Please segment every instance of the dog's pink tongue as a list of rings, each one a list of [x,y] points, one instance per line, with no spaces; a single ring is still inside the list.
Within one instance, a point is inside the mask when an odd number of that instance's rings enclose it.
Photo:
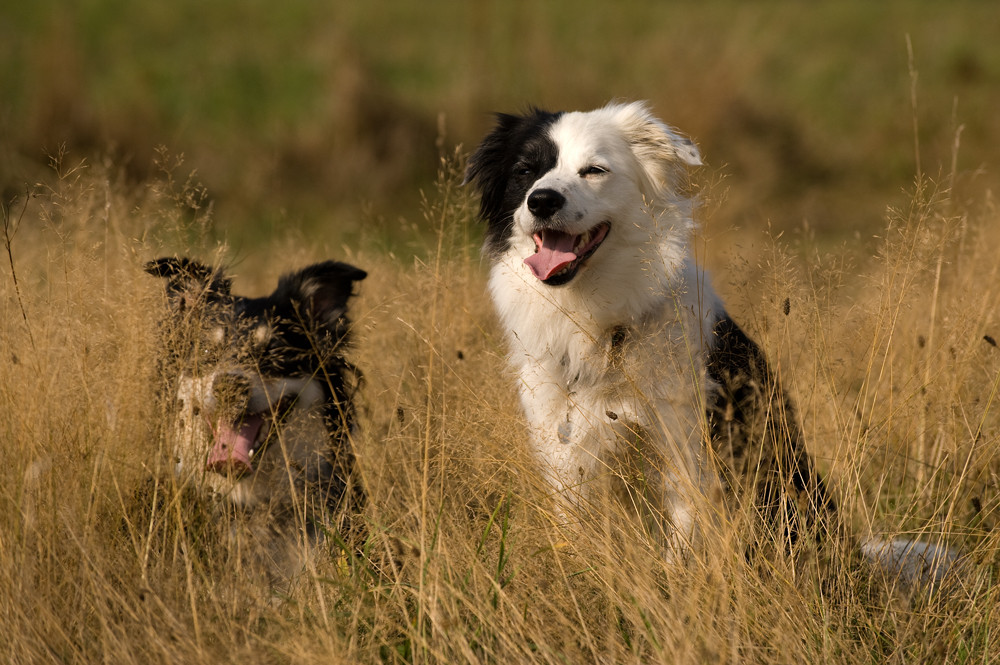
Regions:
[[[533,235],[536,246],[536,252],[523,261],[530,269],[535,277],[541,280],[546,280],[565,266],[578,258],[573,251],[576,236],[553,230],[545,230]]]
[[[215,442],[207,460],[206,468],[210,471],[222,474],[239,474],[252,471],[252,465],[250,454],[254,442],[263,423],[263,418],[259,415],[252,415],[247,417],[239,424],[238,428],[228,423],[219,422],[213,432]]]

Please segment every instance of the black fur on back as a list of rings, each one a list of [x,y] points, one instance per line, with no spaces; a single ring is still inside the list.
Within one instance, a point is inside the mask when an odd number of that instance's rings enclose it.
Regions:
[[[717,386],[706,396],[711,439],[728,494],[734,497],[745,497],[752,502],[759,519],[790,545],[795,544],[801,531],[812,531],[820,538],[829,527],[835,506],[804,445],[792,403],[773,375],[761,350],[732,319],[725,315],[714,324],[706,370]]]

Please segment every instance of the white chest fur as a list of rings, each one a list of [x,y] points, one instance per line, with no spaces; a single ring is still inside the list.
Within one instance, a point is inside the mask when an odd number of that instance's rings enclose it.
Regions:
[[[568,504],[578,504],[621,472],[620,461],[639,451],[645,478],[656,484],[656,511],[667,515],[674,527],[689,527],[692,497],[704,489],[703,473],[705,349],[718,306],[715,295],[697,288],[705,283],[691,263],[667,289],[652,289],[647,281],[641,293],[625,292],[636,284],[624,283],[611,290],[549,287],[525,272],[516,255],[495,263],[489,287],[508,336],[509,361],[518,374],[521,401],[531,432],[533,448],[551,483]]]

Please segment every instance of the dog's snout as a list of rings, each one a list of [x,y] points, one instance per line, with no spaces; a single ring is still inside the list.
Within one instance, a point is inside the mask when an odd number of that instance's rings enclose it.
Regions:
[[[564,206],[566,202],[566,198],[558,192],[552,189],[538,189],[530,193],[527,199],[528,209],[532,214],[541,219],[546,219],[550,217]]]
[[[240,374],[223,374],[215,377],[212,386],[212,391],[215,398],[220,405],[242,410],[249,401],[251,389],[250,379]]]

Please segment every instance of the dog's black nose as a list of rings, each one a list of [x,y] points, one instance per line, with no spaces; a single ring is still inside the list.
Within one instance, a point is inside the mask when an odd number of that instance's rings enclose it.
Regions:
[[[550,217],[564,206],[566,202],[565,197],[557,191],[550,189],[537,189],[530,194],[527,199],[528,209],[532,214],[541,219],[546,219]]]
[[[212,391],[220,407],[233,409],[241,411],[245,409],[250,397],[251,387],[250,380],[245,376],[238,374],[224,374],[216,376],[212,384]]]

